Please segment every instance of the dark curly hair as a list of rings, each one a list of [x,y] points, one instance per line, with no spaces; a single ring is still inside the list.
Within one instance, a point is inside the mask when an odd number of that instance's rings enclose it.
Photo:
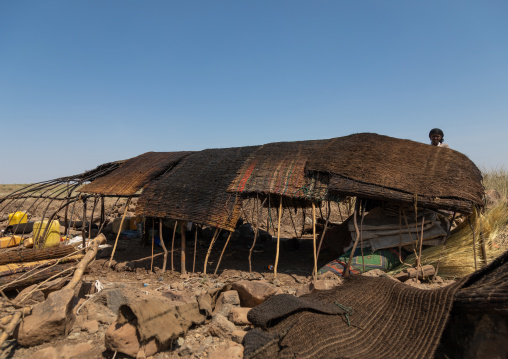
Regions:
[[[443,143],[444,139],[444,134],[442,130],[438,128],[433,128],[429,133],[429,137],[433,134],[437,134],[441,136],[440,143]]]

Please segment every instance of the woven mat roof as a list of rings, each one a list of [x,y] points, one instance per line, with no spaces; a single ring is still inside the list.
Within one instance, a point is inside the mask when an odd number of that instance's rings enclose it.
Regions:
[[[316,140],[314,141],[282,142],[265,144],[252,153],[239,170],[237,175],[229,187],[227,191],[247,194],[251,193],[274,194],[294,198],[325,200],[328,192],[328,175],[307,176],[305,172],[305,164],[315,150],[323,146],[329,140]]]
[[[416,194],[419,203],[440,208],[458,209],[462,212],[470,212],[472,203],[482,206],[483,189],[481,172],[469,158],[454,150],[371,133],[361,133],[332,139],[316,150],[307,163],[306,171],[332,173],[330,190],[341,193],[395,201],[413,202]]]
[[[149,217],[158,217],[189,221],[230,230],[234,230],[240,215],[241,201],[236,194],[226,192],[227,188],[236,175],[237,171],[252,152],[258,148],[257,146],[220,149],[210,149],[195,153],[187,157],[175,168],[147,186],[140,197],[137,204],[136,213]]]
[[[178,163],[192,152],[148,152],[139,156],[129,159],[122,163],[120,167],[109,174],[98,179],[82,187],[79,191],[81,192],[108,195],[128,196],[134,194],[148,183],[156,178]]]

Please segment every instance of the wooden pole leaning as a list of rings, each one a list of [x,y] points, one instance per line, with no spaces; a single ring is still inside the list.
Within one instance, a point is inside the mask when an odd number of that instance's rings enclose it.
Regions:
[[[279,257],[280,243],[280,236],[282,208],[282,195],[280,198],[279,212],[278,219],[277,236],[276,255],[274,267],[274,278],[278,277],[277,276],[277,270]]]
[[[331,209],[330,202],[328,202],[328,212],[327,217],[324,228],[323,229],[318,247],[317,254],[317,259],[318,261],[321,249],[321,248],[324,238],[327,228],[329,222]]]
[[[162,218],[159,218],[159,232],[160,242],[162,247],[164,251],[164,259],[162,271],[164,274],[166,270],[167,260],[167,256],[168,252],[165,245],[162,233],[163,228],[162,227]],[[153,256],[152,257],[153,259]]]
[[[122,217],[122,218],[115,242],[111,255],[110,260],[108,264],[108,267],[111,267],[111,265],[117,245],[118,241],[126,214],[132,197],[129,197],[127,201],[123,216]]]
[[[353,213],[353,219],[355,230],[356,236],[354,244],[346,267],[344,271],[344,277],[348,276],[350,273],[350,268],[355,251],[360,237],[359,228],[358,230],[357,215],[360,201],[357,197]]]
[[[255,226],[256,226],[253,243],[249,251],[249,255],[248,259],[249,263],[249,272],[252,272],[251,259],[253,250],[255,246],[257,238],[259,232],[260,212],[261,211],[262,211],[263,205],[264,205],[266,201],[266,197],[263,202],[261,204],[261,210],[260,210],[258,206],[256,213],[257,211],[257,216]],[[258,201],[256,201],[256,206],[258,203]]]
[[[233,232],[230,232],[228,236],[227,240],[224,246],[218,261],[216,268],[214,272],[214,275],[217,274],[218,269],[220,265],[223,255],[231,237]]]
[[[316,238],[316,211],[315,204],[316,203],[312,202],[312,209],[313,217],[312,221],[313,227],[313,253],[314,261],[313,276],[314,280],[317,280],[317,257]]]
[[[419,241],[419,248],[417,260],[417,267],[416,265],[417,272],[417,274],[420,269],[423,277],[423,266],[421,260],[421,256],[423,244],[424,227],[425,217],[425,208],[424,208],[422,217],[421,232],[420,238]],[[415,282],[418,280],[418,275],[417,278]]]
[[[206,274],[207,267],[209,256],[211,252],[211,250],[218,236],[218,234],[219,228],[217,227],[215,231],[209,246],[205,259],[204,268],[203,273]]]
[[[174,245],[176,233],[178,222],[179,221],[175,221],[175,222],[172,239],[171,252],[171,271],[174,272]]]
[[[185,222],[181,222],[180,224],[181,238],[181,274],[186,274],[186,226]]]

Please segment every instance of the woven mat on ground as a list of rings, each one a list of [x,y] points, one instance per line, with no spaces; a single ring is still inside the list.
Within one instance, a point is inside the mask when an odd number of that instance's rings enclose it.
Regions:
[[[470,212],[471,202],[482,206],[483,191],[481,173],[474,163],[464,155],[451,149],[437,147],[408,140],[399,139],[372,133],[361,133],[332,139],[314,152],[306,165],[306,171],[328,173],[333,174],[330,187],[341,193],[388,200],[395,199],[407,202],[413,202],[416,193],[419,203],[440,208],[458,208]]]
[[[236,177],[228,188],[228,192],[245,193],[277,194],[293,198],[314,199],[323,200],[328,194],[328,176],[316,174],[312,176],[305,173],[305,164],[314,151],[329,140],[316,140],[314,141],[281,142],[265,144],[252,153],[239,170]]]
[[[259,328],[248,332],[244,339],[244,358],[430,358],[435,351],[453,303],[454,294],[460,288],[460,282],[437,290],[421,290],[387,278],[374,278],[354,275],[346,278],[344,284],[331,290],[312,293],[301,298],[318,302],[325,306],[340,306],[352,314],[326,314],[301,307],[294,309],[292,314],[288,314],[286,308],[289,304],[282,307],[275,296],[250,311],[247,318],[256,326],[267,327],[265,331]],[[294,297],[295,302],[302,299]]]
[[[492,313],[502,315],[508,315],[508,250],[500,256],[487,266],[473,273],[457,294],[453,310],[471,312]]]
[[[192,152],[149,152],[128,160],[121,164],[120,167],[109,174],[99,178],[87,185],[79,189],[80,192],[101,194],[108,195],[133,195],[145,185],[159,176],[175,165]]]
[[[227,188],[246,159],[258,146],[218,149],[209,149],[194,153],[188,156],[173,169],[148,185],[139,198],[135,214],[150,217],[170,218],[184,221],[188,221],[233,231],[239,218],[241,209],[241,201],[235,193],[228,193]]]

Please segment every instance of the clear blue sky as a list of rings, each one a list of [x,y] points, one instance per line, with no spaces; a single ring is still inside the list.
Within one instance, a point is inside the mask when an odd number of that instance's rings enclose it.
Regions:
[[[148,151],[171,151],[252,145],[270,142],[328,138],[360,132],[373,132],[428,143],[428,131],[434,127],[442,127],[450,147],[467,155],[480,167],[508,166],[508,4],[507,0],[493,1],[442,0],[428,1],[305,1],[291,0],[221,1],[217,0],[189,1],[4,1],[0,2],[0,112],[1,130],[0,183],[28,183],[79,173],[103,163],[132,157]]]

